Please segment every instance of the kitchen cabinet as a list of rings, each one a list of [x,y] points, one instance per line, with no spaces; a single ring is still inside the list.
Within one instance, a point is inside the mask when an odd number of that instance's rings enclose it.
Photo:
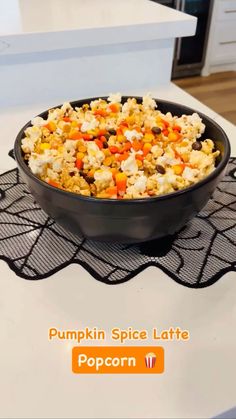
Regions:
[[[202,75],[207,75],[214,72],[230,70],[236,70],[236,0],[215,0],[214,5],[209,38],[205,63],[202,73]]]

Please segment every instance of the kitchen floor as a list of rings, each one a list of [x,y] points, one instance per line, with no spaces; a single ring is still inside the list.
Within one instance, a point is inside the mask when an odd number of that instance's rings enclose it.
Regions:
[[[175,84],[212,109],[234,124],[236,124],[236,71],[232,71],[228,72],[225,72],[213,74],[204,78],[199,76],[173,80]]]

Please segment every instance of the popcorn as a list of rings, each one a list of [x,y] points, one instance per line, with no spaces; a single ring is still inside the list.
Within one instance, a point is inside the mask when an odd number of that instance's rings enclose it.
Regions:
[[[31,124],[37,127],[41,127],[45,125],[47,122],[47,120],[42,119],[44,118],[39,117],[35,117],[31,120]]]
[[[154,368],[156,363],[156,357],[155,353],[148,353],[145,357],[145,363],[147,368]]]
[[[52,150],[46,150],[45,149],[44,154],[38,154],[34,153],[30,156],[29,161],[29,163],[28,163],[31,170],[35,175],[42,175],[47,167],[48,164],[53,162],[53,161],[55,154]]]
[[[24,156],[32,172],[42,180],[47,182],[54,181],[62,189],[87,196],[94,196],[100,198],[125,199],[142,198],[175,192],[198,182],[214,170],[215,166],[215,160],[221,151],[214,151],[214,142],[210,139],[199,142],[196,141],[205,130],[205,126],[197,112],[191,115],[173,116],[169,111],[165,114],[158,110],[156,103],[150,94],[144,96],[141,103],[135,98],[129,98],[121,105],[121,93],[116,93],[109,96],[108,100],[97,99],[74,109],[68,101],[62,107],[50,110],[47,118],[37,117],[33,118],[31,122],[33,126],[27,128],[21,145]]]
[[[99,192],[107,188],[110,184],[112,180],[112,173],[108,170],[104,170],[100,169],[94,173],[95,184],[97,188],[98,193]]]
[[[189,168],[190,167],[185,167],[184,172],[183,170],[182,177],[186,180],[187,180],[191,182],[194,182],[195,178],[195,176],[197,176],[199,172],[198,170]]]
[[[84,159],[85,162],[84,167],[85,168],[94,168],[96,169],[101,167],[101,165],[105,158],[104,153],[101,151],[100,150],[96,143],[92,142],[88,142],[87,147],[87,154],[88,152],[87,159]]]
[[[81,127],[81,131],[84,132],[90,131],[96,129],[99,125],[99,123],[95,118],[90,121],[87,121],[83,122],[82,126]]]
[[[131,142],[132,141],[136,139],[139,140],[142,138],[143,138],[143,134],[139,132],[138,132],[135,130],[127,130],[124,132],[124,136],[128,139],[127,140]]]
[[[115,103],[120,103],[122,98],[121,94],[119,93],[115,93],[117,94],[110,94],[108,98],[108,102]]]
[[[127,160],[122,161],[121,166],[122,171],[128,174],[136,174],[134,173],[138,172],[138,166],[135,158],[135,154],[131,154],[127,159]]]
[[[144,108],[149,109],[149,108],[151,109],[155,109],[157,106],[156,102],[152,97],[150,93],[145,96],[143,96],[143,100],[142,103]]]

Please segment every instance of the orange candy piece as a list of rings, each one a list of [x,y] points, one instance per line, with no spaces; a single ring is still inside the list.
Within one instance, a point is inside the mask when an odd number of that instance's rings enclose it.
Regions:
[[[115,175],[115,179],[118,193],[122,194],[126,191],[127,181],[127,177],[125,173],[118,173]]]
[[[110,110],[114,113],[115,113],[119,112],[120,108],[119,104],[111,103],[109,106]]]
[[[143,155],[146,156],[150,151],[152,147],[153,146],[149,143],[145,143],[143,147]]]
[[[119,151],[118,147],[114,146],[110,146],[109,149],[112,154],[118,153]]]
[[[116,168],[111,168],[110,170],[112,174],[114,181],[117,173],[118,173],[118,169]]]
[[[181,175],[183,172],[185,168],[185,164],[178,164],[173,166],[172,167],[172,168],[175,174],[177,175]]]
[[[94,140],[96,141],[94,141],[99,148],[100,149],[104,148],[103,147],[103,142],[101,140],[97,139]]]
[[[106,110],[104,109],[98,109],[94,111],[94,115],[96,116],[100,116],[105,117],[108,115]]]
[[[143,155],[137,154],[136,153],[135,158],[136,160],[143,161],[144,157]]]
[[[49,180],[47,183],[52,186],[55,187],[60,188],[60,186],[57,182],[53,180]]]
[[[128,159],[129,155],[129,153],[125,152],[127,153],[120,154],[117,159],[117,161],[119,161],[120,162],[125,160]]]
[[[138,151],[142,149],[143,145],[143,143],[141,141],[135,140],[132,142],[132,149],[133,147],[134,151]]]
[[[51,132],[54,132],[56,129],[57,128],[55,122],[51,121],[49,122],[45,125],[43,126],[46,128]]]
[[[177,132],[170,132],[168,135],[168,140],[170,141],[174,141],[172,142],[178,141],[181,137],[181,135]]]
[[[78,170],[79,168],[79,170],[83,168],[83,163],[82,159],[78,159],[77,157],[75,164],[77,168]]]
[[[110,196],[116,196],[117,194],[117,186],[113,186],[115,187],[110,187],[105,190],[106,194],[108,194]]]

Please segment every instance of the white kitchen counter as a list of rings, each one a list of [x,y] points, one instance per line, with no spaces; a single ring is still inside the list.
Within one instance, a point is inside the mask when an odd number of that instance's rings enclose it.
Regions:
[[[27,281],[16,276],[4,262],[0,261],[1,276],[0,283],[0,345],[1,349],[0,366],[0,417],[17,418],[41,417],[46,418],[109,418],[210,418],[236,404],[235,386],[236,366],[235,361],[236,339],[234,332],[236,317],[235,295],[236,291],[236,273],[227,273],[214,285],[204,289],[189,289],[176,283],[156,267],[150,267],[125,284],[114,286],[105,285],[92,278],[90,274],[78,265],[71,265],[47,279],[35,282]],[[154,327],[165,329],[171,326],[179,326],[190,331],[191,339],[186,343],[164,343],[166,362],[164,375],[102,375],[84,376],[71,374],[71,347],[75,344],[48,342],[48,328],[53,326],[63,329],[77,329],[96,326],[109,331],[113,327],[146,329],[150,330]],[[1,112],[0,117],[2,140],[0,144],[0,172],[15,167],[15,162],[6,156],[13,143],[14,139],[21,126],[33,115],[54,104],[52,100],[29,107],[8,108]],[[231,124],[174,85],[153,91],[154,96],[183,103],[207,114],[221,124],[229,136],[232,147],[232,155],[236,155],[236,127]],[[138,94],[143,92],[131,91],[122,93]]]
[[[149,40],[174,38],[178,36],[188,36],[194,33],[196,25],[196,18],[146,0],[69,0],[65,1],[57,0],[0,0],[1,11],[0,16],[0,52],[7,54],[53,50],[67,48],[86,47],[91,46],[116,44]]]
[[[69,0],[65,2],[60,0],[0,0],[0,108],[17,105],[29,105],[53,99],[58,102],[64,97],[76,98],[80,96],[94,96],[103,91],[122,91],[132,89],[152,89],[168,83],[170,79],[175,37],[194,35],[196,27],[196,18],[146,0]]]

